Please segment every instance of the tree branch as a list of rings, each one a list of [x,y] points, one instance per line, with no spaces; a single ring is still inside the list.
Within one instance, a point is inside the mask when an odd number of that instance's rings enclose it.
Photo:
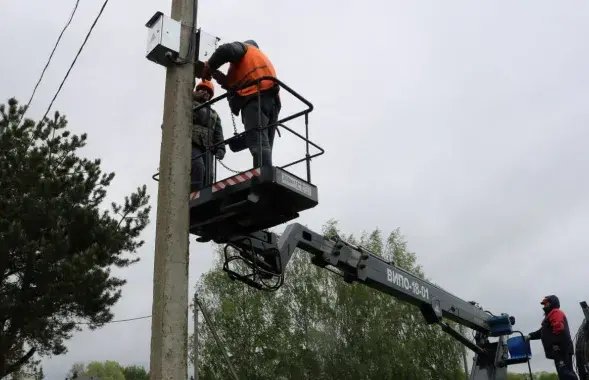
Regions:
[[[23,356],[15,362],[7,367],[3,374],[0,374],[0,376],[5,376],[14,372],[20,368],[23,365],[28,362],[35,353],[37,348],[33,347]]]
[[[11,312],[11,314],[16,315],[24,308],[28,305],[29,292],[33,274],[34,257],[29,250],[26,254],[26,262],[23,277],[23,283],[19,293],[17,296],[18,300],[17,305]],[[12,318],[10,326],[5,335],[6,340],[3,340],[3,345],[1,348],[3,352],[9,344],[14,340],[19,331],[22,327],[24,322],[24,318]]]
[[[119,229],[123,221],[127,219],[127,215],[131,214],[131,210],[127,210],[122,216],[120,213],[116,213],[122,218],[119,221],[117,225],[117,229]]]

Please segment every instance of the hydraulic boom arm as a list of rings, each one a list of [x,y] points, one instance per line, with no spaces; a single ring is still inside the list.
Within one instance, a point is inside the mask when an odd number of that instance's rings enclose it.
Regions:
[[[507,336],[513,333],[512,326],[515,322],[514,318],[504,314],[497,316],[485,311],[474,302],[467,302],[401,268],[362,248],[343,241],[337,237],[329,238],[314,232],[299,223],[293,223],[286,228],[279,240],[273,232],[260,231],[248,236],[234,237],[227,245],[239,251],[241,257],[254,269],[254,274],[242,275],[229,269],[228,260],[224,268],[233,279],[238,279],[252,286],[262,289],[264,283],[263,279],[272,276],[282,276],[286,266],[297,248],[310,253],[314,264],[321,267],[333,266],[341,271],[346,282],[356,281],[399,299],[417,306],[428,324],[439,324],[443,330],[468,347],[477,354],[470,380],[505,380],[507,375],[506,365],[525,362],[528,358],[516,361],[509,358],[506,343]],[[445,323],[443,318],[468,327],[476,331],[475,344]],[[498,337],[497,342],[490,342],[488,337]]]
[[[299,248],[314,255],[314,264],[321,266],[331,265],[341,270],[345,275],[347,282],[357,281],[419,307],[430,324],[434,323],[443,317],[487,334],[489,330],[486,321],[490,315],[471,303],[462,300],[432,284],[390,263],[362,248],[348,243],[338,239],[334,240],[326,238],[297,223],[288,226],[278,243],[278,248],[283,266],[287,263],[293,253],[295,248]]]

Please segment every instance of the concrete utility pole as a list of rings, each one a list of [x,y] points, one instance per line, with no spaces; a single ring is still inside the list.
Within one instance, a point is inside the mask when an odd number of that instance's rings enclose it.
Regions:
[[[152,318],[152,327],[150,365],[150,380],[186,380],[188,365],[188,307],[189,303],[188,288],[188,238],[189,218],[188,209],[190,158],[192,87],[194,76],[193,56],[186,56],[195,31],[196,16],[193,21],[193,7],[197,7],[197,0],[172,0],[171,18],[182,23],[180,47],[180,56],[191,62],[181,65],[173,65],[167,69],[166,75],[162,138],[159,170],[160,168],[157,211]]]

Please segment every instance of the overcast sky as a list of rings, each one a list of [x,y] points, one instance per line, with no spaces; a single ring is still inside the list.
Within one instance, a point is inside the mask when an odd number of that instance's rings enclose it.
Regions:
[[[465,300],[475,300],[496,313],[506,312],[516,316],[517,327],[526,333],[539,327],[542,317],[539,301],[545,294],[558,294],[575,333],[581,321],[580,301],[589,299],[586,288],[589,200],[589,127],[589,98],[588,3],[581,1],[502,1],[484,2],[364,0],[274,1],[201,0],[197,19],[202,29],[227,41],[254,38],[273,61],[280,78],[312,101],[316,109],[311,116],[311,137],[328,151],[313,163],[313,181],[319,188],[320,206],[303,214],[299,220],[318,230],[327,218],[336,218],[348,234],[379,227],[386,233],[400,226],[429,278]],[[147,35],[144,24],[157,10],[170,14],[170,0],[111,0],[53,108],[66,112],[73,131],[90,134],[86,156],[102,158],[104,169],[118,173],[108,195],[117,201],[143,183],[148,185],[154,203],[153,221],[144,235],[143,261],[123,273],[129,282],[114,312],[117,320],[151,314],[156,184],[150,177],[158,168],[165,69],[144,59]],[[0,61],[1,102],[12,96],[26,102],[75,1],[3,1],[0,22],[5,58]],[[78,333],[68,344],[69,354],[44,360],[48,380],[63,379],[73,362],[111,359],[126,364],[149,364],[150,319],[109,325],[99,331]],[[82,1],[33,102],[28,117],[39,118],[44,112],[99,9],[103,0]],[[190,288],[212,264],[211,246],[191,242]],[[276,141],[275,163],[286,162],[295,149],[302,154],[303,145],[284,135]],[[533,370],[553,370],[553,364],[545,359],[539,342],[533,343]],[[227,155],[225,163],[236,169],[247,169],[252,162],[248,152]],[[232,132],[226,103],[218,107],[228,137]],[[284,115],[299,106],[291,99],[285,100]]]

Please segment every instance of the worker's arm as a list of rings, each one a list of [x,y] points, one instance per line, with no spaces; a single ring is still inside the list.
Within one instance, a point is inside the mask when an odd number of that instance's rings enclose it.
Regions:
[[[242,59],[245,54],[247,49],[245,45],[241,42],[235,41],[237,42],[227,43],[222,45],[217,48],[208,61],[208,64],[212,72],[216,70],[223,65],[228,62],[234,63],[238,63]]]
[[[528,337],[529,340],[537,340],[541,338],[541,328],[529,334]]]

